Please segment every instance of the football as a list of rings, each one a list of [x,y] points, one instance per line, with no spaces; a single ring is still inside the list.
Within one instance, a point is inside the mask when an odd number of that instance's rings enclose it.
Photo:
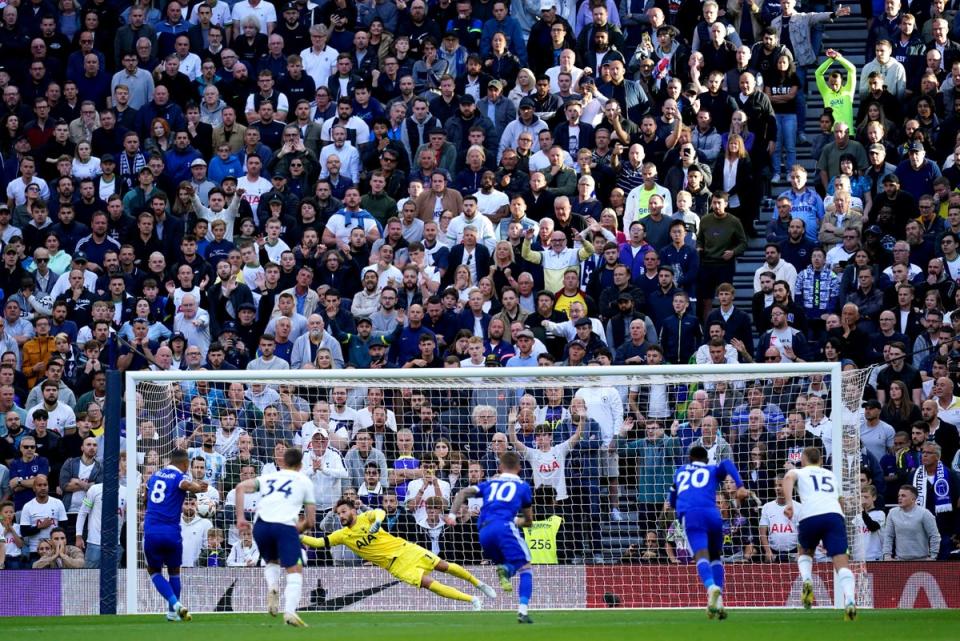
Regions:
[[[214,515],[217,509],[216,503],[214,500],[207,498],[200,498],[197,503],[197,514],[202,518],[208,518]]]

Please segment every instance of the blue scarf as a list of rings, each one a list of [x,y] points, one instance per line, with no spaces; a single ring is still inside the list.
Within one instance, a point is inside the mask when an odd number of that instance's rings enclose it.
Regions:
[[[937,465],[934,477],[933,488],[935,495],[935,514],[951,512],[953,508],[950,497],[950,484],[946,466],[941,460]],[[928,476],[924,467],[920,465],[914,476],[914,486],[918,492],[918,503],[920,507],[926,508],[927,491],[929,487]]]

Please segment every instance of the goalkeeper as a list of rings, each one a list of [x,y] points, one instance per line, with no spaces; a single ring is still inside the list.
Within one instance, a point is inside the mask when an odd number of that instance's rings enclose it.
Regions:
[[[380,527],[387,514],[381,509],[373,510],[359,515],[352,500],[341,499],[336,505],[334,510],[343,527],[327,536],[321,537],[300,536],[301,540],[305,545],[316,548],[345,545],[361,558],[390,572],[394,577],[413,586],[425,588],[442,597],[472,603],[474,610],[481,610],[484,604],[479,597],[470,596],[425,575],[435,569],[469,582],[488,597],[495,598],[496,594],[492,587],[482,582],[460,565],[445,561],[431,551],[389,533]]]

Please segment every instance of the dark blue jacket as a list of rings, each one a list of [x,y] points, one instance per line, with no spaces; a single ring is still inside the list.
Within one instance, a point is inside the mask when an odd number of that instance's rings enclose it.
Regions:
[[[687,311],[681,318],[674,313],[664,319],[660,331],[660,343],[664,351],[665,360],[674,364],[686,364],[699,346],[703,341],[702,329],[695,315]]]

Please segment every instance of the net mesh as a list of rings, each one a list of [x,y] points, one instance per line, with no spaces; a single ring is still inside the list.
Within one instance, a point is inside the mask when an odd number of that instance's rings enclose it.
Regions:
[[[863,605],[870,605],[862,564],[870,539],[860,523],[860,400],[868,371],[844,372],[841,407],[832,407],[828,373],[768,374],[759,364],[749,371],[718,374],[707,368],[692,374],[632,373],[596,374],[587,367],[575,375],[510,376],[506,370],[482,370],[462,376],[396,373],[370,382],[355,372],[300,372],[288,379],[257,380],[257,371],[246,380],[136,381],[126,400],[136,403],[136,423],[126,436],[136,435],[137,460],[144,484],[175,447],[189,449],[194,475],[210,481],[212,489],[184,506],[184,600],[194,611],[262,611],[264,587],[257,546],[236,530],[233,489],[239,481],[272,470],[288,445],[305,449],[304,471],[313,480],[318,502],[316,535],[328,534],[341,526],[330,510],[340,497],[354,498],[362,508],[386,508],[390,530],[450,560],[473,568],[482,580],[495,584],[495,569],[483,559],[474,522],[480,503],[471,499],[452,528],[441,523],[457,490],[496,474],[498,454],[513,447],[526,458],[525,476],[535,488],[535,524],[524,532],[538,576],[535,607],[701,607],[703,598],[682,527],[666,504],[673,472],[693,444],[705,445],[713,461],[728,457],[736,463],[752,497],[738,504],[728,486],[717,497],[726,524],[723,557],[729,566],[725,601],[732,606],[797,605],[800,598],[795,566],[796,524],[785,519],[777,502],[776,476],[798,462],[802,448],[817,444],[830,456],[834,438],[842,438],[843,461],[828,460],[841,476],[851,550]],[[402,583],[343,548],[304,551],[305,579],[302,609],[415,610],[460,607]],[[165,609],[143,568],[142,525],[146,497],[142,486],[127,504],[137,502],[136,605],[141,613]],[[817,605],[832,605],[832,571],[821,562],[816,581]],[[514,608],[514,598],[500,596],[488,607]],[[780,591],[769,588],[773,584],[791,584]]]

